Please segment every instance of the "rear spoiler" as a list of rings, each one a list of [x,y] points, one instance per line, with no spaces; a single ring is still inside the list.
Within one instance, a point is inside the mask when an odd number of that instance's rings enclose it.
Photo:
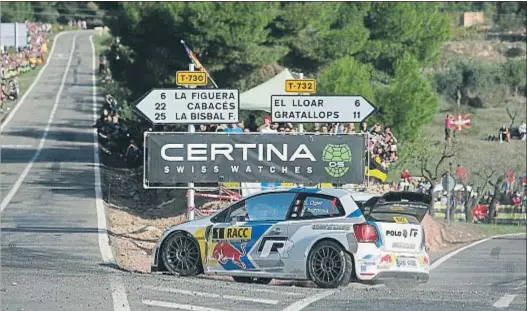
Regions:
[[[431,205],[432,201],[432,195],[420,193],[404,191],[402,192],[388,192],[382,195],[379,199],[380,202],[404,202],[421,203]]]
[[[373,198],[366,202],[365,205],[369,205],[369,214],[376,213],[390,213],[413,216],[420,222],[429,211],[431,207],[432,199],[431,195],[412,192],[388,192],[382,196]]]

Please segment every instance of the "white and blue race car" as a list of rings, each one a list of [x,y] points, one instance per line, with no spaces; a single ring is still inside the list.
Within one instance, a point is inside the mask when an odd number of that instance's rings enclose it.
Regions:
[[[429,276],[429,257],[425,243],[424,229],[420,223],[430,208],[431,196],[409,192],[389,192],[368,202],[368,210],[364,214],[347,191],[338,189],[292,188],[294,189],[266,191],[246,197],[211,216],[169,227],[164,232],[153,251],[152,271],[165,271],[182,276],[193,276],[201,273],[232,276],[235,281],[240,282],[268,284],[272,279],[312,280],[318,287],[329,288],[345,286],[352,280],[381,280],[387,278],[408,278],[427,283]]]

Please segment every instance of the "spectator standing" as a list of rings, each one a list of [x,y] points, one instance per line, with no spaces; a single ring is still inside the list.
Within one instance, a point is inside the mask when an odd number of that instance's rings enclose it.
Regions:
[[[525,121],[524,121],[519,125],[518,130],[521,141],[525,141],[527,137],[527,126]]]
[[[263,133],[277,133],[277,130],[273,128],[273,127],[271,124],[271,117],[268,115],[264,117],[264,124],[260,127],[259,131]]]
[[[454,127],[453,119],[451,115],[449,114],[447,114],[445,118],[445,139],[450,146],[452,144],[452,140]]]
[[[499,137],[500,139],[500,143],[502,143],[504,139],[505,140],[510,143],[511,141],[511,135],[510,130],[508,126],[504,124],[500,129]]]
[[[243,129],[242,128],[243,122],[241,122],[237,124],[236,123],[232,123],[229,128],[228,126],[225,130],[224,131],[224,132],[231,133],[243,133]]]

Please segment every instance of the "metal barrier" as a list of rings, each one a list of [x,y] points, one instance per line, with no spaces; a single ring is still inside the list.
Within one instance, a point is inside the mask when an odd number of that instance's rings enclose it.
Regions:
[[[525,210],[525,207],[515,208],[512,206],[500,206],[497,210],[496,217],[494,218],[496,224],[527,224],[527,214]],[[446,206],[440,202],[436,202],[434,205],[435,218],[440,219],[445,219],[446,215]],[[466,221],[465,215],[465,211],[464,206],[458,204],[455,208],[453,220],[458,221]]]

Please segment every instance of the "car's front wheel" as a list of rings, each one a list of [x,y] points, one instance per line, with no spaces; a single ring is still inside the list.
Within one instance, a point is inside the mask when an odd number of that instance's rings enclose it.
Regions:
[[[199,245],[195,239],[183,232],[177,232],[167,237],[162,246],[162,259],[165,266],[169,272],[182,276],[193,276],[198,275],[201,271],[200,250]]]
[[[235,282],[244,283],[265,284],[263,285],[269,284],[272,280],[272,278],[265,278],[249,277],[233,276],[233,279]]]
[[[331,240],[323,240],[315,245],[311,250],[308,256],[307,266],[310,279],[318,286],[322,288],[334,288],[348,285],[353,274],[353,266],[351,256],[339,243]]]

